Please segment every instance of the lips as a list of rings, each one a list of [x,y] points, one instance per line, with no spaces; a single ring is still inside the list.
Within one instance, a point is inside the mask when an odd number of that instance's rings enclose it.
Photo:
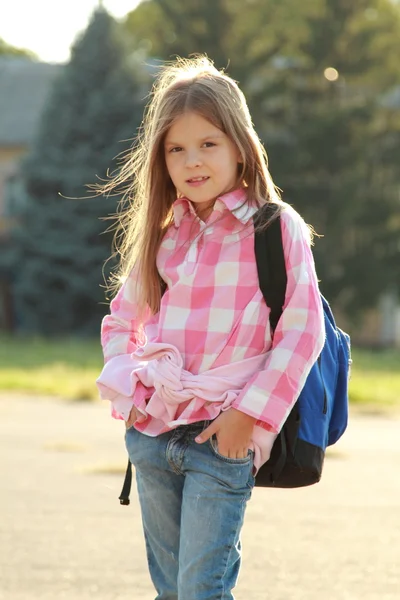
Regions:
[[[210,178],[207,176],[198,176],[196,177],[191,178],[185,181],[188,183],[198,183],[206,180]]]

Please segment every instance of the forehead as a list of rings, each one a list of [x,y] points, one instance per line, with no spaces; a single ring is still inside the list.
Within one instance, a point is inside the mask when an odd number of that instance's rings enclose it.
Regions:
[[[187,112],[175,119],[168,131],[166,137],[166,141],[180,137],[195,137],[202,138],[210,136],[226,136],[223,132],[209,121],[200,115],[194,112]]]

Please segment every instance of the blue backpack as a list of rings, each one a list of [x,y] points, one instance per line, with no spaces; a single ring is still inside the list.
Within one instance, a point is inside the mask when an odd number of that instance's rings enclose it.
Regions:
[[[313,366],[299,397],[276,440],[272,449],[270,458],[259,470],[256,477],[256,486],[288,488],[307,486],[318,482],[321,477],[326,447],[337,442],[347,427],[348,415],[348,383],[351,360],[350,355],[350,336],[336,326],[332,312],[326,299],[321,295],[324,312],[326,335],[325,344],[319,357]],[[267,305],[270,309],[270,324],[273,332],[281,316],[284,303],[287,280],[285,262],[282,243],[280,217],[274,219],[266,229],[258,229],[268,216],[271,207],[266,205],[254,216],[255,234],[255,253],[260,287]]]

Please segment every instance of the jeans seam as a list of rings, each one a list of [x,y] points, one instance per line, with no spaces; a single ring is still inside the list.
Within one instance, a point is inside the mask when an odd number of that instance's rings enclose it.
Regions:
[[[234,541],[230,546],[225,561],[225,566],[222,577],[221,583],[222,589],[222,593],[221,600],[223,600],[226,591],[224,582],[226,579],[226,575],[228,567],[230,563],[230,559],[234,545]],[[234,530],[232,533],[235,534]]]

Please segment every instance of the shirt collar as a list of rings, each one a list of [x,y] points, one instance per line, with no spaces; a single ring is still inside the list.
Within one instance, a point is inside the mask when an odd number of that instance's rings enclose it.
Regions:
[[[229,192],[218,197],[214,205],[213,212],[212,214],[216,212],[222,213],[226,208],[239,221],[245,225],[257,210],[256,206],[249,205],[246,201],[247,192],[245,188],[240,188],[232,192]],[[176,227],[179,227],[184,217],[187,213],[191,213],[195,217],[197,217],[193,204],[185,197],[180,197],[174,202],[173,207],[174,222]]]

